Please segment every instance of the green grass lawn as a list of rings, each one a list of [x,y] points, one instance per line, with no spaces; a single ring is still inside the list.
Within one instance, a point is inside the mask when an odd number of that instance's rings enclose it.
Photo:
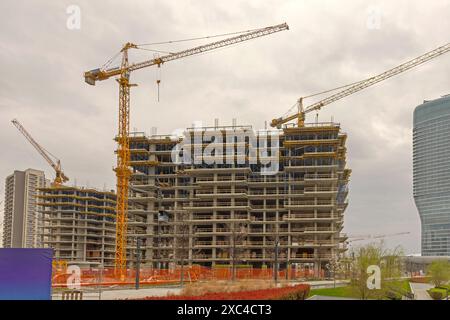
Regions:
[[[411,289],[408,280],[396,280],[392,281],[389,281],[387,284],[388,286],[398,290],[405,291],[409,293],[411,293]]]
[[[330,288],[318,289],[314,289],[310,291],[309,297],[316,295],[334,297],[358,298],[359,298],[358,294],[352,287],[348,286],[343,286],[345,287]],[[405,280],[398,280],[394,281],[389,281],[386,285],[393,289],[397,291],[410,293],[409,281]]]
[[[334,297],[341,297],[358,298],[355,294],[353,289],[349,286],[346,286],[342,287],[330,288],[316,289],[310,290],[310,297],[316,295]]]

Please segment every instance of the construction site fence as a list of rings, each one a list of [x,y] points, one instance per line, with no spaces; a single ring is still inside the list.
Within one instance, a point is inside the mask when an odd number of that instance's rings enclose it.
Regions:
[[[186,283],[191,283],[199,281],[242,280],[266,280],[270,281],[275,279],[275,273],[273,269],[269,268],[236,268],[233,275],[233,267],[227,267],[213,268],[198,266],[192,266],[181,269],[181,267],[170,269],[141,268],[139,272],[139,285],[164,285]],[[112,268],[70,268],[54,269],[52,277],[52,286],[55,288],[69,288],[75,285],[88,287],[103,286],[132,286],[136,284],[137,280],[135,269],[128,269],[126,274],[120,275]],[[312,270],[301,270],[292,268],[288,270],[278,270],[278,280],[300,281],[305,280],[323,278],[325,277],[325,271],[315,272]]]

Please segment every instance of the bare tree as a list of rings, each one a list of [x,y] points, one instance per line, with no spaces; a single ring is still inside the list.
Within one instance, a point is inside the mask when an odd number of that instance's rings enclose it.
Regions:
[[[242,247],[243,242],[246,238],[246,224],[241,222],[241,223],[232,222],[231,226],[230,243],[230,248],[229,246],[231,260],[232,264],[232,281],[236,281],[236,267],[238,262],[242,260],[241,255],[243,251],[243,245]]]
[[[176,225],[175,238],[176,243],[175,244],[175,254],[176,258],[179,262],[181,268],[180,272],[180,284],[183,285],[184,283],[184,269],[185,261],[189,259],[189,250],[190,252],[189,242],[191,234],[190,233],[190,226],[188,222],[189,218],[189,213],[185,211],[181,211],[178,216],[178,220]]]

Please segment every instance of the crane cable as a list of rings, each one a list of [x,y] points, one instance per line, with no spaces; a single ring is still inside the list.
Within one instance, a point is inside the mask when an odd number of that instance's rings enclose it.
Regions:
[[[317,93],[309,95],[302,97],[302,99],[306,99],[311,98],[318,96],[336,91],[342,89],[361,83],[366,81],[369,79],[364,79],[366,80],[363,80],[355,82],[345,85],[337,87],[332,89]],[[297,102],[281,117],[283,118],[287,117],[292,111],[292,110],[298,106],[298,102]]]
[[[170,41],[158,42],[150,43],[138,44],[138,47],[141,46],[156,45],[177,43],[191,41],[202,40],[214,38],[240,34],[245,33],[251,32],[261,29],[259,28],[255,29],[251,29],[243,31],[220,34],[209,36],[199,37],[195,37],[191,38],[174,40]]]
[[[150,43],[138,44],[137,49],[160,53],[168,54],[172,54],[172,52],[165,51],[153,49],[141,48],[144,46],[154,45],[169,44],[192,41],[202,40],[233,35],[251,32],[255,31],[260,29],[250,29],[245,31],[226,33],[209,36],[197,37],[182,39],[167,41]],[[102,65],[100,69],[105,71],[112,63],[121,53],[121,51],[119,51]]]

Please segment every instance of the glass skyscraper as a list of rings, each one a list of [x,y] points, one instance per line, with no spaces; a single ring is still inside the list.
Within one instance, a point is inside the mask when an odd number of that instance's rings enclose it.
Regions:
[[[414,116],[413,143],[413,166],[414,198],[420,216],[422,227],[422,256],[450,256],[450,94],[439,99],[431,101],[426,101],[415,109]]]

